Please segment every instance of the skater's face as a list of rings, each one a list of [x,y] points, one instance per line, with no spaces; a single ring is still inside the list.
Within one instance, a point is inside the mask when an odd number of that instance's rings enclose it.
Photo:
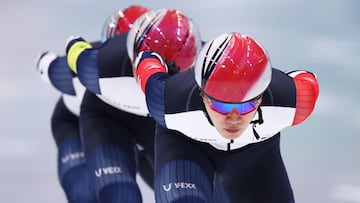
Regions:
[[[221,136],[227,139],[235,139],[242,135],[242,134],[246,129],[254,116],[261,102],[261,98],[257,100],[249,102],[237,104],[221,104],[221,102],[213,101],[207,97],[203,95],[203,100],[205,107],[212,122],[214,126]]]

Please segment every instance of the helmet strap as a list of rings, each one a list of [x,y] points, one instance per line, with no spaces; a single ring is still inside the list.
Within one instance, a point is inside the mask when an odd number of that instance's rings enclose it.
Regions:
[[[255,130],[257,124],[261,125],[264,122],[263,119],[261,107],[259,106],[257,110],[258,112],[258,118],[259,119],[249,122],[254,125],[252,127],[253,133],[254,135],[257,140],[261,137],[259,135],[256,130],[256,128]]]
[[[214,126],[212,121],[206,109],[204,102],[201,102],[203,112],[209,123],[213,126]],[[200,96],[201,99],[202,97],[203,93],[201,90],[199,97]]]
[[[203,105],[203,112],[209,123],[213,126],[214,126],[212,121],[206,109],[204,103]]]

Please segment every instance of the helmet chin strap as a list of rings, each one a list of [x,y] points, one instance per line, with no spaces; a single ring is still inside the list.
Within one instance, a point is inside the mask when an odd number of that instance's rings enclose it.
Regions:
[[[250,122],[250,124],[253,124],[252,128],[253,132],[254,135],[257,140],[260,138],[260,137],[255,128],[256,128],[256,124],[257,124],[261,125],[264,122],[263,119],[261,107],[259,106],[257,110],[258,112],[258,119]]]
[[[214,126],[212,121],[207,111],[204,103],[202,101],[202,106],[203,112],[209,123],[213,126]]]

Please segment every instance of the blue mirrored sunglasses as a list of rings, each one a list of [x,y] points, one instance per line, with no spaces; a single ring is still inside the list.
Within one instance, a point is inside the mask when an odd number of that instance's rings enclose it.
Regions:
[[[244,115],[249,113],[256,109],[256,106],[259,101],[259,100],[261,97],[260,96],[252,100],[247,102],[237,103],[228,103],[222,102],[212,99],[205,95],[206,99],[209,101],[209,105],[211,108],[213,110],[221,114],[226,115],[233,111],[235,109],[240,115]]]

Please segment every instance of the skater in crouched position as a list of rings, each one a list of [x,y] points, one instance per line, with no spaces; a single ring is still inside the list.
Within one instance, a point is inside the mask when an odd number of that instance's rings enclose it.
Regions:
[[[81,37],[73,37],[67,44],[68,63],[81,82],[87,89],[81,106],[80,123],[85,149],[85,155],[90,171],[96,171],[92,178],[96,181],[96,191],[101,202],[113,202],[109,198],[116,194],[119,202],[129,202],[134,203],[142,201],[140,191],[135,179],[135,165],[134,154],[139,153],[147,154],[148,159],[153,161],[153,149],[155,129],[155,122],[150,115],[146,104],[145,97],[135,79],[133,66],[135,57],[141,51],[151,50],[156,52],[166,59],[173,73],[185,71],[193,65],[201,46],[201,41],[197,27],[189,18],[178,10],[168,9],[161,9],[148,12],[136,20],[129,32],[106,40],[100,47],[93,47]],[[112,173],[105,174],[105,169],[114,169]],[[219,194],[216,199],[222,199]],[[221,200],[215,202],[227,202]]]
[[[94,189],[94,185],[90,178],[92,174],[100,172],[89,171],[87,165],[84,154],[83,143],[80,134],[79,120],[80,112],[80,106],[85,92],[85,88],[80,82],[76,76],[69,68],[66,55],[59,55],[53,52],[46,51],[40,54],[36,61],[37,71],[41,77],[45,81],[51,84],[61,95],[55,106],[51,119],[51,130],[58,150],[57,163],[59,180],[69,203],[93,203],[98,202]],[[103,41],[113,37],[129,30],[133,22],[140,16],[149,10],[147,7],[133,5],[115,12],[105,21],[101,40],[90,43],[94,47],[99,47]],[[148,184],[152,183],[153,173],[150,162],[139,155],[138,160],[138,170],[141,176]]]
[[[136,60],[136,73],[138,82],[146,96],[147,104],[150,113],[157,122],[157,126],[155,138],[155,181],[154,189],[157,202],[182,202],[210,202],[214,177],[219,177],[230,202],[235,203],[241,202],[248,203],[293,203],[294,199],[292,188],[280,152],[280,131],[287,127],[298,125],[308,118],[314,109],[319,92],[317,77],[311,72],[304,70],[296,70],[286,73],[271,66],[270,59],[264,48],[251,37],[234,32],[217,36],[207,42],[201,50],[196,60],[195,66],[187,71],[173,75],[168,74],[169,68],[164,60],[159,54],[150,51],[140,52]]]
[[[85,89],[80,83],[71,71],[69,71],[67,63],[66,56],[59,56],[52,52],[43,52],[38,58],[36,63],[37,71],[44,81],[51,84],[61,95],[56,103],[55,107],[51,116],[51,129],[53,137],[57,147],[57,166],[58,178],[69,203],[84,202],[95,203],[96,199],[95,194],[92,189],[89,176],[86,169],[85,159],[82,147],[79,128],[79,122],[80,106]],[[92,45],[96,46],[101,42],[97,42]]]

